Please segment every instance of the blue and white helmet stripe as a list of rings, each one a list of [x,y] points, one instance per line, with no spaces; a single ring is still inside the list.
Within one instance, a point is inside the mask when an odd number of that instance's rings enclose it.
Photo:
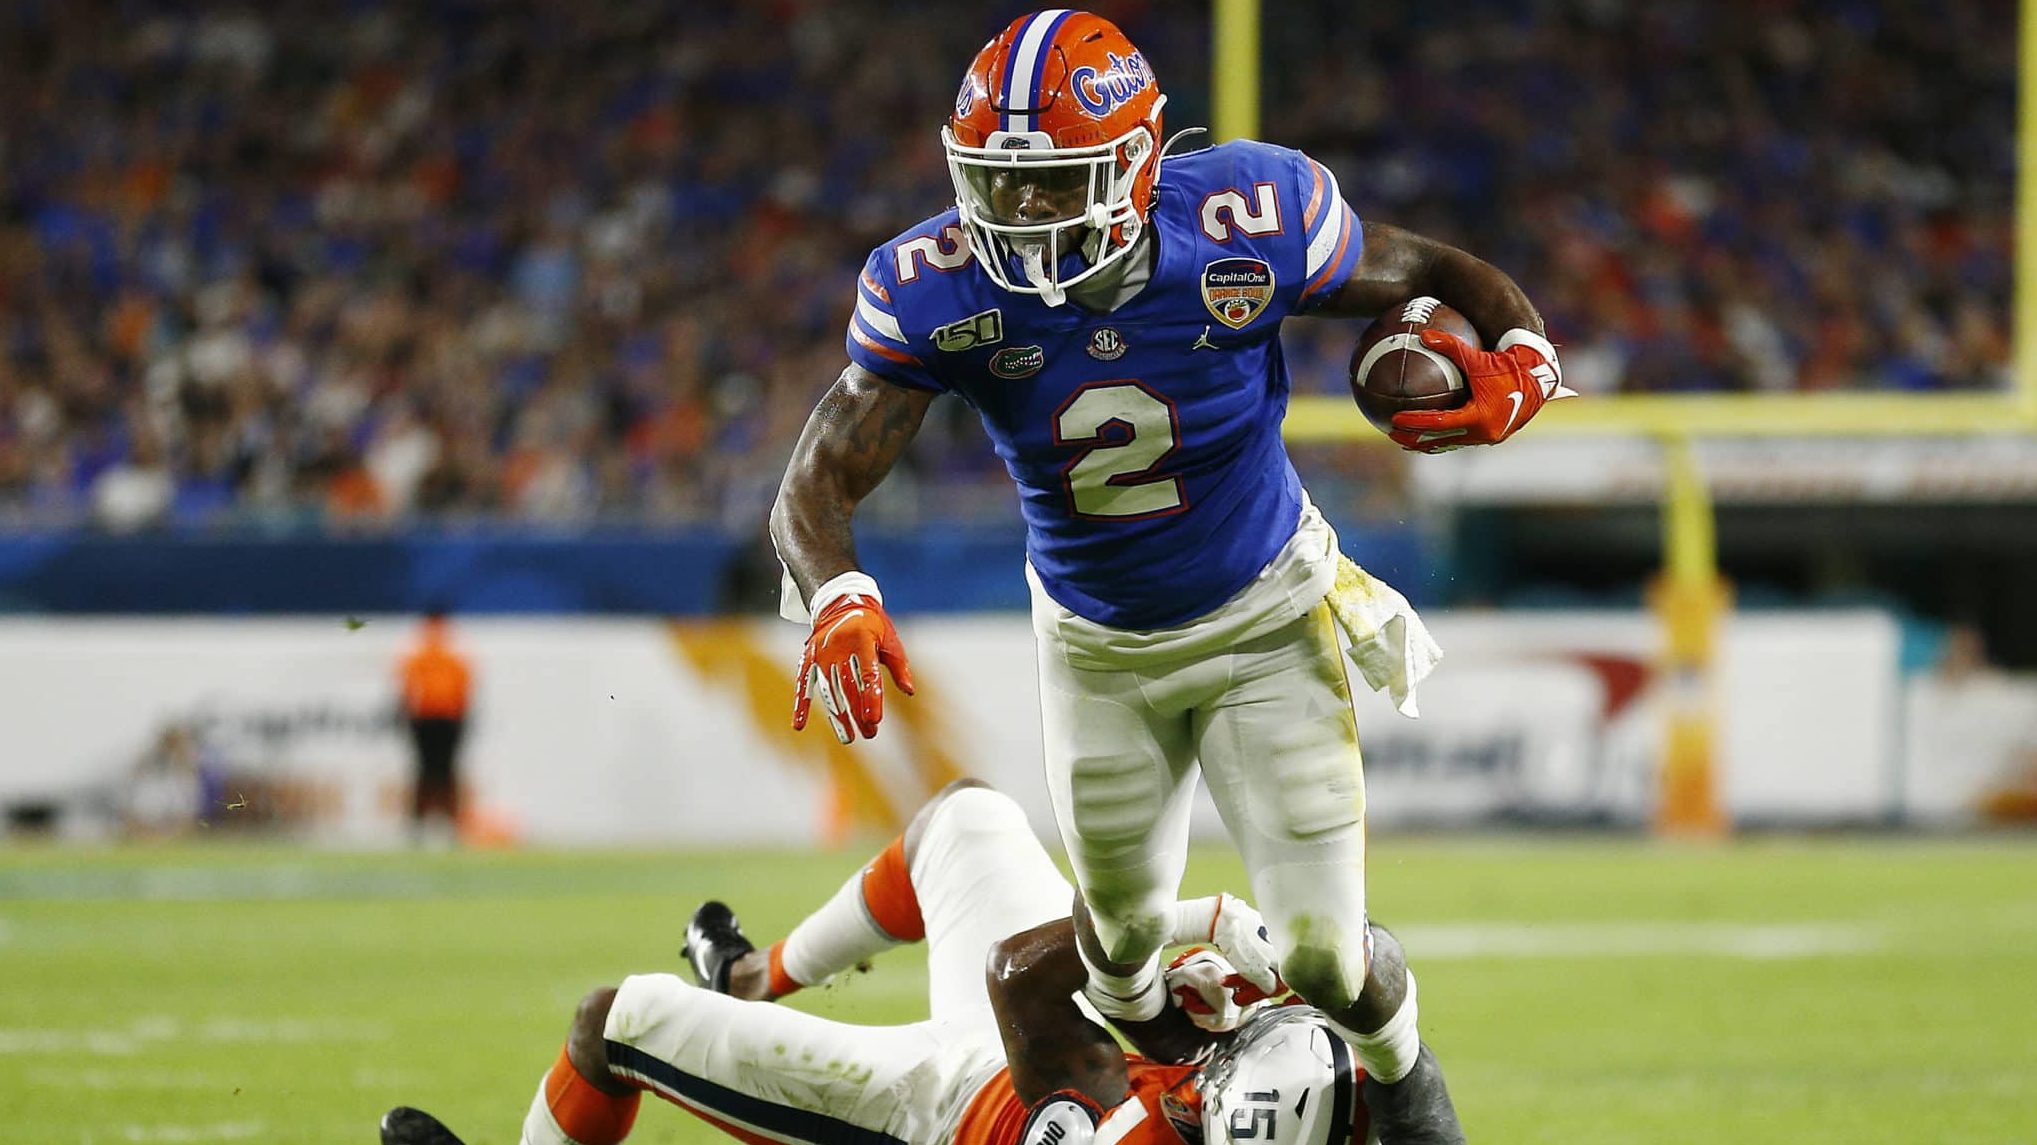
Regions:
[[[1006,132],[1027,133],[1036,130],[1036,116],[1026,113],[1013,114],[1012,108],[1037,109],[1036,100],[1050,44],[1061,25],[1071,13],[1066,8],[1041,11],[1030,17],[1007,60],[1001,87],[1001,106],[1006,109],[1002,114],[1001,129]]]

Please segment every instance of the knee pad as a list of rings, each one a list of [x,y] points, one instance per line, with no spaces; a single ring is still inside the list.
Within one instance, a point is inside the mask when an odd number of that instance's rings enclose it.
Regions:
[[[933,808],[922,833],[916,841],[915,852],[939,853],[934,841],[964,836],[1020,833],[1030,842],[1033,834],[1024,812],[1015,801],[994,787],[977,785],[951,788]]]
[[[1285,983],[1313,1006],[1333,1013],[1346,1011],[1355,1004],[1363,989],[1369,967],[1370,931],[1363,928],[1356,934],[1347,934],[1326,920],[1304,914],[1281,929],[1279,945],[1280,972]]]
[[[1173,929],[1173,897],[1171,892],[1147,891],[1112,894],[1106,886],[1084,888],[1085,900],[1089,906],[1094,930],[1107,959],[1120,963],[1137,963],[1156,953],[1167,944]]]

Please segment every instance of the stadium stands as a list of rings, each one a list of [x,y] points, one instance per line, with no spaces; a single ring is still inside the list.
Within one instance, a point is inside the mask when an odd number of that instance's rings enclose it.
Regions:
[[[16,531],[245,528],[350,535],[416,519],[502,518],[548,526],[707,526],[750,537],[811,401],[839,370],[850,275],[869,247],[950,197],[934,136],[962,59],[1005,10],[989,3],[532,4],[283,2],[223,9],[138,1],[10,4],[0,14],[0,525]],[[1993,387],[2005,373],[2014,65],[2013,5],[1994,0],[1915,6],[1517,1],[1471,5],[1498,21],[1284,3],[1266,50],[1304,64],[1270,69],[1265,134],[1330,161],[1360,212],[1449,238],[1513,271],[1548,311],[1575,380],[1592,390],[1763,390]],[[899,519],[1013,517],[1008,486],[966,408],[946,402],[886,495]],[[1180,93],[1171,124],[1200,123],[1207,29],[1140,4],[1116,12]],[[1398,463],[1338,456],[1322,467],[1359,478],[1318,494],[1362,519],[1399,512]],[[1337,389],[1350,329],[1334,324],[1290,336],[1298,387]]]

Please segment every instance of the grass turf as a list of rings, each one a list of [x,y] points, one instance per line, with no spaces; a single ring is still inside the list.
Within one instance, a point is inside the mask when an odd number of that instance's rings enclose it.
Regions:
[[[1715,849],[1612,839],[1386,838],[1375,839],[1370,880],[1375,916],[1400,930],[1421,981],[1422,1029],[1442,1059],[1473,1142],[1598,1143],[2037,1142],[2037,839],[1758,839]],[[727,897],[755,937],[777,936],[859,864],[860,854],[338,854],[218,845],[96,851],[0,849],[0,1140],[23,1143],[201,1142],[372,1143],[379,1112],[401,1102],[434,1110],[476,1145],[512,1142],[539,1076],[556,1053],[575,1002],[588,989],[638,970],[677,968],[680,928],[700,898]],[[801,997],[800,1006],[850,1021],[906,1021],[923,1014],[923,972],[909,949],[881,957],[874,972]],[[693,1144],[726,1139],[677,1110],[648,1101],[632,1142]],[[1218,850],[1197,853],[1186,891],[1242,886],[1234,858]]]

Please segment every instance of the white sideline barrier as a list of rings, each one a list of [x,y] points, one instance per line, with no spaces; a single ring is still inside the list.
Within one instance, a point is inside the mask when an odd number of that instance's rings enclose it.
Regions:
[[[894,812],[909,811],[950,766],[991,780],[1021,799],[1043,833],[1053,830],[1040,779],[1033,636],[1023,616],[909,620],[901,630],[922,689],[916,700],[890,692],[891,712],[877,741],[840,750],[820,721],[797,737],[786,728],[800,629],[769,620],[714,627],[629,619],[471,619],[456,623],[459,642],[474,661],[478,693],[462,768],[474,803],[530,841],[561,844],[816,843],[839,827],[839,776],[861,774]],[[355,632],[335,619],[0,620],[0,804],[43,799],[102,806],[129,788],[131,768],[169,723],[190,723],[235,774],[292,791],[300,827],[316,839],[373,844],[399,839],[410,766],[407,740],[393,718],[395,661],[411,635],[408,619],[377,617]],[[1423,720],[1408,721],[1371,693],[1358,697],[1372,821],[1380,826],[1477,823],[1497,817],[1645,821],[1658,737],[1654,620],[1642,613],[1442,613],[1430,618],[1447,658],[1422,691]],[[1894,622],[1876,612],[1741,615],[1726,635],[1719,699],[1722,792],[1735,819],[1820,823],[1881,818],[1900,811],[1902,723]],[[1198,830],[1222,830],[1206,806]]]

